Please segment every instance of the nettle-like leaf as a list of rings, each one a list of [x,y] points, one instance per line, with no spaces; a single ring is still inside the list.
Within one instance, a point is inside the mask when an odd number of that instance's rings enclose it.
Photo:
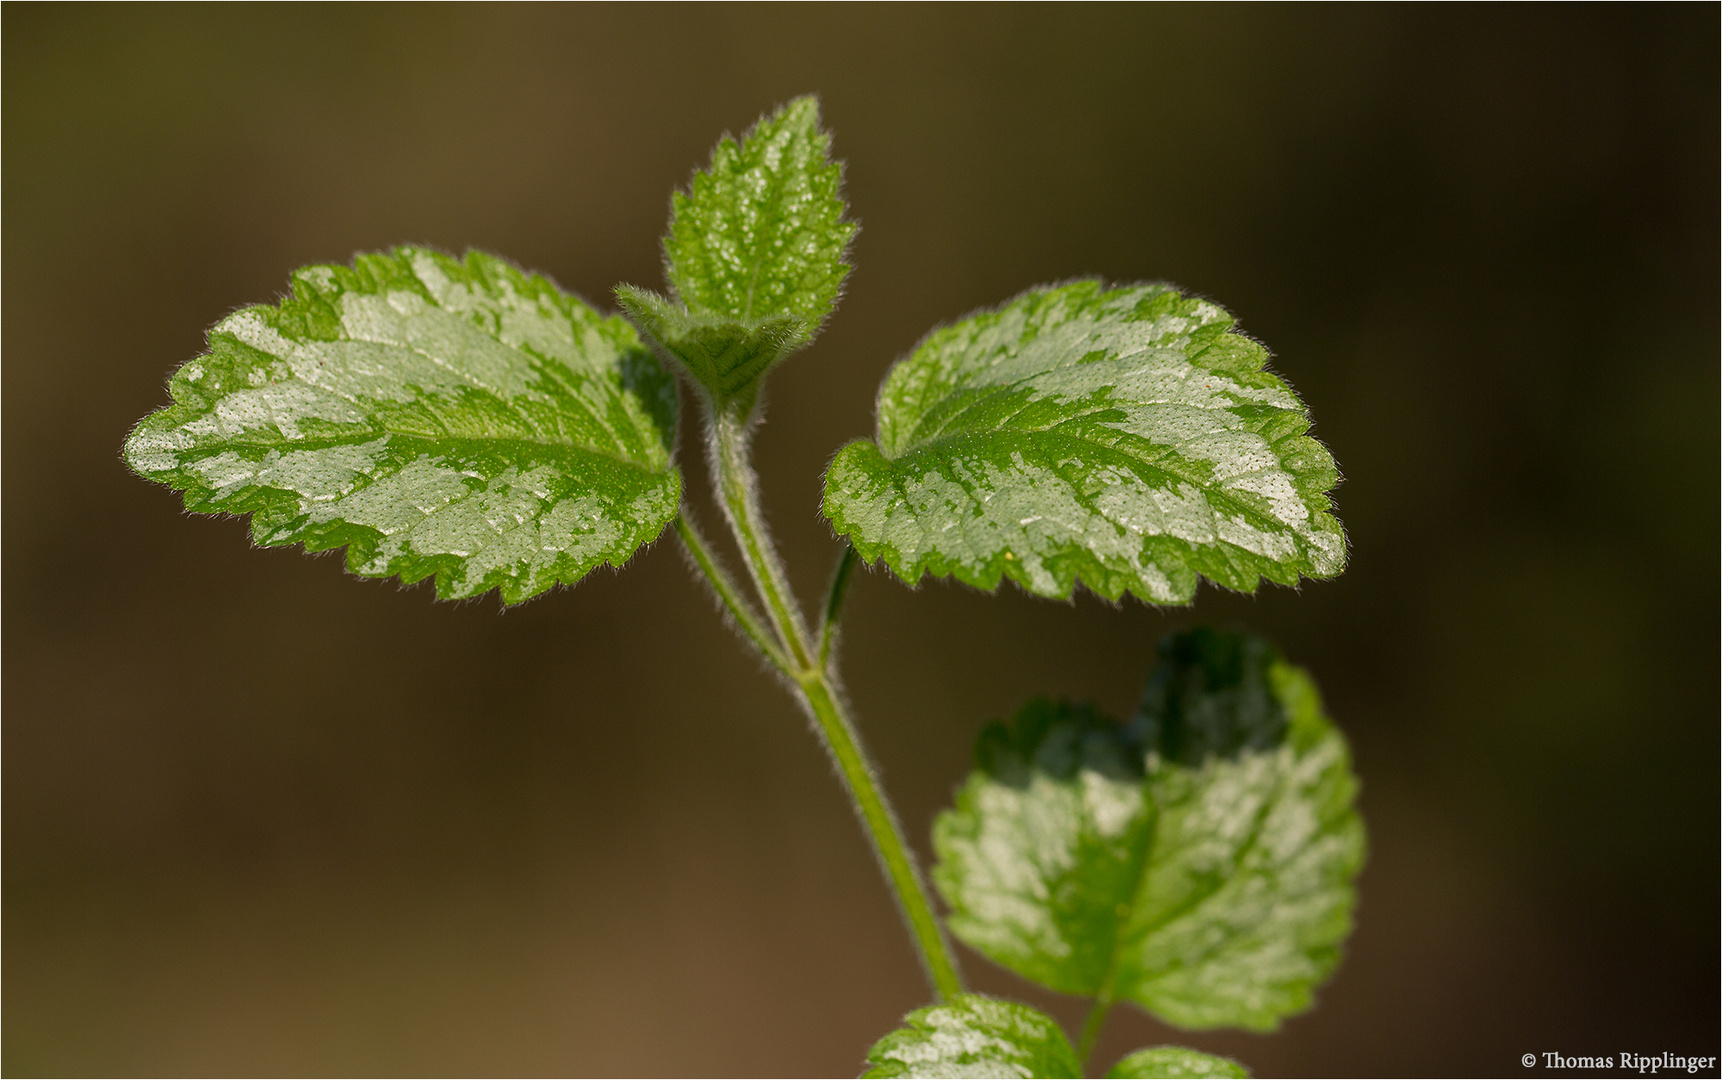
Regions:
[[[814,330],[833,308],[850,268],[843,258],[857,226],[843,219],[845,205],[840,194],[842,166],[830,160],[830,135],[821,129],[817,97],[798,97],[760,120],[738,141],[726,136],[716,145],[709,168],[694,175],[688,192],[673,195],[671,228],[664,242],[667,277],[678,298],[695,312],[744,320],[785,313],[797,316]]]
[[[1175,1046],[1161,1046],[1135,1051],[1119,1061],[1106,1075],[1109,1080],[1146,1080],[1152,1078],[1247,1078],[1249,1071],[1233,1059]]]
[[[1134,1002],[1169,1022],[1189,1028],[1233,1026],[1265,1031],[1310,1005],[1314,988],[1332,972],[1351,927],[1355,877],[1364,856],[1364,828],[1353,806],[1357,786],[1343,737],[1324,714],[1312,680],[1256,637],[1200,630],[1167,639],[1136,720],[1122,728],[1087,707],[1034,701],[1009,726],[992,724],[978,740],[978,768],[935,824],[935,882],[951,909],[949,927],[956,936],[1003,966],[1060,992]]]
[[[870,1078],[921,1077],[1002,1077],[1066,1078],[1082,1076],[1081,1064],[1064,1033],[1051,1018],[1029,1006],[976,994],[961,994],[945,1004],[919,1009],[905,1017],[903,1027],[879,1040],[868,1052],[869,1071],[863,1075]]]
[[[946,1003],[917,1010],[906,1016],[902,1027],[879,1040],[868,1052],[868,1078],[962,1078],[975,1077],[1072,1078],[1083,1076],[1082,1064],[1063,1031],[1052,1018],[1031,1006],[967,992]],[[1179,1047],[1163,1046],[1136,1051],[1118,1062],[1108,1077],[1248,1077],[1247,1071],[1233,1060]]]
[[[752,407],[760,383],[769,368],[806,341],[803,322],[795,315],[781,314],[744,322],[693,313],[647,290],[624,285],[614,291],[620,308],[647,341],[673,363],[679,364],[707,396],[721,408],[738,401],[744,412]]]
[[[181,490],[190,511],[251,514],[251,533],[259,545],[302,543],[311,551],[347,546],[347,567],[355,573],[414,581],[433,575],[438,596],[458,599],[498,588],[505,603],[524,600],[558,583],[573,584],[601,563],[620,565],[663,530],[679,509],[681,480],[671,456],[676,410],[674,384],[623,318],[605,317],[549,282],[486,254],[470,253],[464,259],[406,246],[385,254],[361,255],[352,266],[311,266],[294,273],[292,294],[278,305],[245,307],[208,332],[209,351],[181,367],[169,381],[173,404],[141,421],[125,445],[126,460],[139,474]]]
[[[811,340],[835,304],[850,268],[844,257],[857,225],[844,219],[840,165],[830,160],[830,136],[819,127],[818,99],[806,95],[761,118],[739,142],[727,136],[715,148],[709,168],[694,175],[689,191],[673,196],[671,224],[662,246],[673,300],[626,285],[617,290],[619,305],[656,347],[684,367],[697,386],[721,407],[736,402],[751,408],[761,378],[770,367]]]
[[[838,452],[827,475],[823,511],[865,559],[884,563],[911,585],[928,573],[992,590],[1006,576],[1037,596],[1068,597],[1078,582],[1112,600],[1127,592],[1158,604],[1188,602],[1200,576],[1233,589],[1253,590],[1261,578],[1280,583],[1334,576],[1344,567],[1346,544],[1327,494],[1339,479],[1331,454],[1307,433],[1311,420],[1287,384],[1265,370],[1266,349],[1233,329],[1233,318],[1218,306],[1157,284],[1108,288],[1092,280],[1042,288],[933,332],[887,375],[878,399],[876,441],[855,441]]]

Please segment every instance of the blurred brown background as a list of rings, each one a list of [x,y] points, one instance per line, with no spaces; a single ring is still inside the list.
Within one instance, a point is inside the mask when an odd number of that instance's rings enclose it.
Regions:
[[[1040,282],[1081,274],[1175,280],[1234,309],[1303,394],[1348,477],[1337,498],[1355,555],[1342,579],[1240,597],[1206,589],[1191,610],[1054,604],[865,576],[853,596],[844,661],[862,721],[917,844],[965,769],[974,732],[1036,692],[1131,708],[1159,636],[1197,620],[1253,627],[1314,671],[1355,746],[1373,844],[1350,956],[1313,1011],[1271,1036],[1173,1032],[1120,1009],[1099,1056],[1170,1038],[1241,1057],[1263,1074],[1518,1075],[1521,1053],[1718,1052],[1718,11],[1716,7],[38,7],[4,9],[4,1067],[7,1074],[855,1074],[867,1045],[928,994],[856,825],[801,717],[723,627],[667,541],[629,566],[509,611],[344,575],[337,558],[250,549],[241,521],[185,518],[175,497],[124,472],[119,443],[220,314],[279,294],[292,267],[410,240],[502,252],[602,304],[618,280],[655,286],[667,200],[723,132],[799,92],[820,91],[862,228],[848,300],[816,347],[780,371],[760,444],[769,510],[804,595],[820,589],[836,548],[816,511],[821,467],[841,440],[871,431],[872,394],[887,366],[931,326]],[[1079,1013],[968,954],[979,987]]]

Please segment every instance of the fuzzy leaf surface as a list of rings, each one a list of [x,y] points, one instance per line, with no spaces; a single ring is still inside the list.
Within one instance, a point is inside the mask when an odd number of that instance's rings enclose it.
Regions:
[[[1241,1064],[1232,1059],[1174,1046],[1160,1046],[1135,1051],[1119,1061],[1107,1074],[1108,1080],[1147,1080],[1153,1078],[1244,1078],[1250,1075]]]
[[[309,552],[345,546],[347,567],[358,574],[416,581],[433,575],[438,596],[460,599],[498,588],[505,603],[524,600],[559,583],[572,584],[600,564],[620,565],[661,532],[680,507],[680,475],[670,457],[676,409],[673,382],[623,319],[603,316],[546,280],[479,252],[461,258],[405,246],[389,253],[358,256],[353,266],[311,266],[294,273],[292,294],[277,305],[242,308],[210,329],[208,352],[180,367],[168,384],[173,403],[143,420],[125,443],[126,462],[139,474],[179,489],[190,511],[250,514],[252,536],[261,546],[303,543]]]
[[[719,409],[737,405],[744,412],[752,408],[760,382],[771,366],[807,341],[802,321],[795,315],[779,314],[745,322],[694,313],[650,291],[624,285],[614,291],[620,308],[640,333],[665,359],[681,367]]]
[[[845,205],[840,193],[842,167],[830,160],[830,136],[820,128],[818,99],[803,95],[759,120],[739,142],[727,136],[715,148],[709,168],[694,175],[689,191],[673,196],[671,226],[664,242],[667,276],[677,296],[692,312],[741,322],[783,314],[799,318],[810,335],[831,312],[850,268],[844,257],[857,226],[843,219]]]
[[[1262,577],[1281,584],[1336,575],[1345,565],[1345,538],[1327,495],[1339,478],[1331,454],[1307,433],[1311,422],[1303,404],[1283,381],[1264,369],[1266,349],[1234,330],[1234,319],[1220,307],[1157,284],[1108,288],[1093,280],[1042,288],[933,332],[890,372],[878,395],[876,439],[851,442],[838,453],[826,475],[824,513],[867,561],[881,560],[911,585],[930,573],[991,590],[1007,577],[1035,595],[1067,598],[1078,583],[1112,600],[1127,592],[1152,603],[1182,603],[1192,598],[1199,575],[1229,588],[1252,591]]]
[[[1029,1006],[976,994],[962,994],[945,1004],[919,1009],[905,1017],[904,1026],[879,1040],[868,1052],[869,1071],[863,1075],[870,1078],[921,1077],[936,1078],[969,1077],[1080,1078],[1082,1069],[1064,1033],[1051,1018]]]
[[[1265,641],[1244,635],[1199,630],[1167,639],[1136,719],[1120,727],[1088,707],[1038,701],[1022,709],[1012,726],[993,724],[979,738],[976,770],[934,827],[935,883],[951,909],[949,928],[960,939],[1009,969],[1060,992],[1134,1002],[1167,1021],[1190,1029],[1230,1025],[1263,1031],[1310,1005],[1314,988],[1334,969],[1350,925],[1365,842],[1345,740],[1324,714],[1308,674],[1282,660]]]

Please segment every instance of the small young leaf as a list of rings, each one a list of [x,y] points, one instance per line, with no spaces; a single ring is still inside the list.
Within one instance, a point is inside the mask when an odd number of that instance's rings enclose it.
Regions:
[[[1158,604],[1189,601],[1200,575],[1235,590],[1253,590],[1261,577],[1281,584],[1336,575],[1345,563],[1345,540],[1327,495],[1339,478],[1331,454],[1310,436],[1306,409],[1285,383],[1263,369],[1267,351],[1236,331],[1223,309],[1157,284],[1107,289],[1094,280],[1041,288],[929,334],[888,376],[878,396],[877,442],[855,441],[839,451],[827,474],[823,511],[866,560],[880,560],[911,585],[928,573],[992,590],[1006,576],[1037,596],[1068,597],[1078,581],[1109,600],[1128,593]]]
[[[616,287],[615,294],[620,308],[642,335],[664,358],[683,367],[713,404],[721,409],[736,405],[744,415],[753,406],[761,379],[771,366],[806,342],[805,326],[796,315],[780,314],[744,322],[692,313],[647,290],[625,285]]]
[[[829,160],[830,136],[820,128],[818,98],[804,95],[759,120],[738,143],[726,135],[715,148],[709,168],[694,175],[689,192],[673,195],[671,228],[664,241],[667,278],[679,299],[694,313],[743,322],[783,314],[798,316],[811,335],[831,311],[850,268],[843,258],[857,226],[842,219],[846,207],[840,195],[841,166]]]
[[[1244,1078],[1250,1075],[1240,1063],[1232,1059],[1174,1046],[1160,1046],[1135,1051],[1119,1061],[1106,1075],[1109,1080],[1132,1080],[1152,1078]]]
[[[622,318],[606,318],[544,279],[478,252],[461,259],[405,246],[387,254],[360,255],[352,267],[310,266],[294,274],[292,295],[278,305],[243,308],[211,328],[208,352],[181,367],[169,381],[173,404],[141,421],[125,444],[126,460],[139,474],[181,490],[190,511],[251,514],[252,537],[262,546],[302,542],[310,552],[347,545],[347,565],[354,573],[416,581],[433,574],[439,597],[469,597],[497,587],[505,603],[524,600],[558,583],[573,584],[601,562],[619,566],[672,521],[680,504],[680,476],[671,459],[676,404],[673,382]]]
[[[819,128],[818,99],[806,95],[761,118],[739,143],[726,136],[714,150],[709,169],[695,174],[688,192],[673,196],[670,230],[664,240],[666,274],[676,297],[674,301],[628,285],[617,288],[618,301],[626,314],[661,353],[678,362],[718,407],[752,408],[760,380],[771,366],[809,342],[832,310],[850,268],[844,257],[857,225],[844,219],[840,166],[829,159],[830,136]]]
[[[1345,741],[1324,715],[1312,681],[1257,638],[1200,630],[1168,639],[1136,720],[1122,729],[1087,707],[1035,702],[1024,708],[1012,728],[994,724],[981,734],[977,769],[935,824],[935,882],[951,909],[950,930],[969,945],[1017,973],[1061,992],[1135,1002],[1171,1023],[1194,1028],[1228,1025],[1266,1031],[1310,1004],[1314,987],[1332,971],[1349,930],[1364,841]]]
[[[1069,1078],[1082,1076],[1082,1068],[1064,1033],[1050,1017],[1028,1006],[975,994],[963,994],[945,1004],[919,1009],[906,1016],[903,1027],[879,1040],[868,1052],[869,1071],[863,1075],[870,1078],[921,1077],[990,1077]]]

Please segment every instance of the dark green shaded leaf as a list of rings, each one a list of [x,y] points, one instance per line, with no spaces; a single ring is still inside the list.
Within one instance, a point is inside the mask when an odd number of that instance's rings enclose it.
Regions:
[[[1033,290],[1004,305],[935,331],[891,371],[879,393],[876,441],[851,442],[836,457],[826,476],[825,514],[866,560],[881,560],[909,584],[930,573],[991,590],[1006,576],[1037,596],[1067,597],[1078,582],[1109,599],[1128,593],[1151,602],[1189,601],[1200,575],[1229,588],[1252,591],[1262,577],[1281,584],[1336,575],[1344,566],[1345,540],[1327,494],[1339,479],[1331,454],[1310,436],[1306,408],[1284,382],[1264,369],[1267,350],[1237,332],[1225,310],[1158,284],[1108,289],[1095,280]]]
[[[978,768],[935,824],[935,882],[952,910],[948,926],[960,939],[1010,969],[1060,992],[1135,1002],[1169,1022],[1188,1027],[1236,1026],[1264,1030],[1310,1005],[1314,988],[1332,971],[1351,926],[1352,882],[1361,864],[1365,837],[1354,804],[1356,785],[1343,737],[1324,715],[1311,679],[1255,637],[1201,630],[1168,638],[1136,721],[1121,728],[1087,707],[1033,701],[1010,726],[992,725],[978,740]]]
[[[358,256],[353,266],[311,266],[294,273],[292,295],[278,305],[243,308],[211,328],[208,352],[181,367],[169,381],[173,404],[140,422],[126,443],[126,460],[139,474],[181,490],[190,511],[251,514],[252,537],[263,546],[302,543],[311,551],[347,546],[347,567],[355,573],[414,581],[434,575],[438,596],[457,599],[498,588],[505,602],[521,601],[559,583],[572,584],[603,562],[618,566],[661,532],[680,507],[680,476],[671,459],[675,412],[674,384],[623,319],[603,316],[545,280],[483,253],[455,257],[405,246],[390,253]]]
[[[1241,1064],[1232,1059],[1174,1046],[1161,1046],[1136,1051],[1122,1059],[1107,1073],[1108,1080],[1147,1080],[1151,1078],[1244,1078],[1250,1075]]]
[[[903,1027],[879,1040],[868,1052],[869,1071],[863,1075],[872,1078],[919,1077],[993,1077],[1060,1078],[1081,1077],[1082,1069],[1064,1033],[1050,1017],[1028,1006],[975,994],[963,994],[947,1003],[920,1009],[906,1016]]]

